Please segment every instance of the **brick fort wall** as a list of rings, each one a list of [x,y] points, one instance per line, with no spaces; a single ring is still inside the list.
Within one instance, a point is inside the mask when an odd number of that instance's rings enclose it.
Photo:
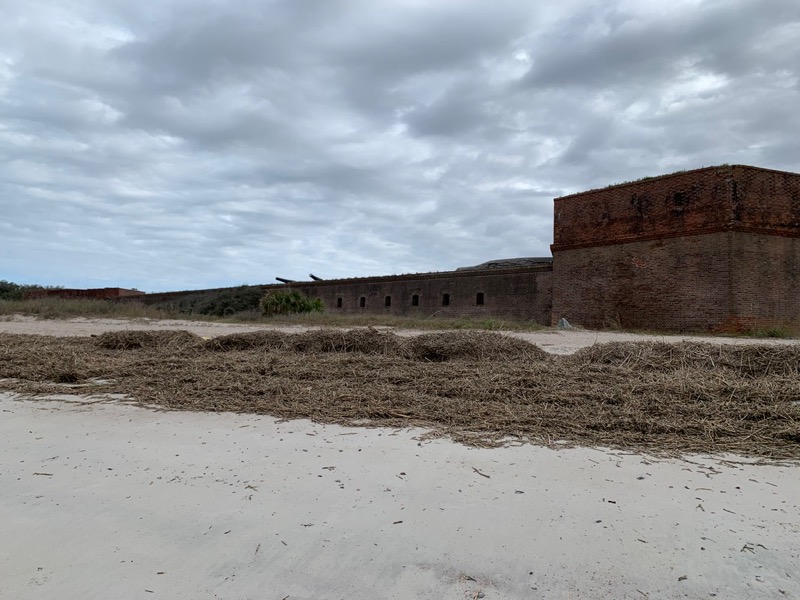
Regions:
[[[734,331],[751,327],[766,327],[780,325],[800,325],[800,238],[759,234],[733,233],[731,243],[731,271],[734,275],[731,284],[731,296],[732,308],[729,320],[722,329]]]
[[[265,287],[265,291],[277,289],[297,289],[310,297],[322,299],[327,314],[388,314],[413,317],[495,317],[534,321],[543,324],[550,324],[552,288],[552,268],[548,266],[507,270],[455,272],[387,277],[295,283]]]
[[[737,165],[707,168],[635,182],[556,199],[554,207],[554,255],[553,322],[562,317],[588,327],[618,326],[670,330],[729,330],[751,325],[797,322],[800,318],[797,302],[800,223],[800,175]]]

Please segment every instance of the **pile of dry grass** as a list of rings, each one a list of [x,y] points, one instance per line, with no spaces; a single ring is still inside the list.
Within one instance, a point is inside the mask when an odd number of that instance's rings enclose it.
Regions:
[[[327,328],[292,334],[269,330],[220,336],[208,340],[203,344],[206,349],[221,351],[238,351],[257,350],[268,351],[277,350],[290,351],[310,354],[332,352],[357,352],[367,354],[383,354],[396,355],[401,352],[401,344],[397,337],[372,328],[350,330]]]
[[[123,331],[106,332],[95,338],[97,346],[107,349],[114,350],[149,349],[177,350],[200,345],[201,338],[187,331],[179,330],[152,331],[136,330],[125,330]]]
[[[484,361],[497,360],[510,360],[535,361],[549,360],[550,355],[534,345],[520,339],[490,332],[445,332],[419,335],[408,339],[406,345],[409,356],[419,360],[438,362],[461,359]]]
[[[321,422],[396,427],[417,426],[468,444],[493,445],[512,439],[541,443],[564,441],[575,444],[623,448],[659,453],[732,452],[747,456],[800,459],[800,376],[797,346],[722,346],[703,344],[601,344],[567,357],[554,357],[525,342],[495,334],[460,332],[407,339],[371,329],[349,331],[322,330],[300,334],[265,332],[232,336],[201,342],[189,335],[151,337],[125,332],[90,339],[0,335],[0,380],[0,388],[36,395],[63,391],[58,382],[84,381],[95,376],[110,381],[96,391],[126,394],[137,402],[178,409],[253,412],[288,418],[310,418]]]
[[[221,336],[207,340],[203,345],[207,349],[220,351],[249,350],[283,350],[309,354],[326,353],[347,353],[351,352],[408,358],[421,361],[438,362],[463,359],[482,360],[513,358],[523,360],[549,360],[549,355],[538,347],[519,339],[489,332],[449,332],[424,334],[409,338],[401,338],[391,333],[370,327],[347,330],[330,328],[313,330],[296,334],[284,333],[270,330]],[[118,334],[104,334],[110,336]]]
[[[347,353],[354,352],[373,355],[396,355],[400,352],[401,344],[397,336],[371,328],[349,330],[328,328],[326,329],[314,330],[292,336],[291,348],[296,352],[309,353]]]
[[[616,342],[596,345],[580,350],[568,358],[568,362],[578,365],[600,364],[628,368],[633,370],[664,372],[695,368],[711,371],[723,369],[742,376],[758,377],[765,376],[796,376],[800,371],[800,345],[730,345],[690,342],[669,343],[665,342]]]
[[[92,342],[86,338],[72,338],[68,344],[53,343],[54,338],[30,335],[14,335],[0,333],[0,378],[7,377],[24,383],[79,383],[93,376],[95,372],[90,361]]]
[[[262,350],[279,350],[287,348],[288,338],[288,334],[276,331],[268,330],[232,334],[215,337],[204,341],[203,346],[205,349],[215,351],[240,351],[261,349]]]

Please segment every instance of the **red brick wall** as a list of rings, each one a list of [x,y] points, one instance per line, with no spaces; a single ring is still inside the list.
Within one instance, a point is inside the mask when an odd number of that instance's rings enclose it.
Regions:
[[[662,330],[704,330],[726,322],[732,307],[728,282],[730,278],[730,233],[712,234],[593,247],[558,252],[554,258],[553,322],[564,316],[570,323],[592,328],[615,327]]]
[[[558,198],[554,204],[554,252],[565,249],[728,230],[761,232],[779,235],[800,235],[800,175],[790,173],[737,165],[700,169]]]
[[[445,273],[288,284],[284,286],[267,286],[266,290],[286,288],[297,289],[312,298],[321,298],[329,314],[389,314],[419,317],[495,317],[528,320],[549,325],[552,293],[552,271],[550,267],[535,267],[523,269],[474,272],[449,272]],[[477,293],[484,293],[484,305],[476,305]],[[443,294],[450,294],[449,306],[443,305]],[[419,306],[412,306],[413,295],[419,296]],[[385,307],[385,296],[391,296],[391,307]],[[361,308],[358,302],[363,295],[366,307]],[[337,299],[342,298],[342,308],[337,307]]]
[[[119,288],[96,288],[94,289],[59,289],[37,290],[26,293],[26,298],[32,299],[37,298],[51,297],[70,298],[108,299],[128,297],[139,297],[144,295],[142,291]]]
[[[733,183],[732,212],[735,229],[774,235],[795,236],[800,235],[800,174],[764,170],[752,167],[736,166],[731,168],[733,172]]]
[[[800,325],[800,239],[791,237],[743,233],[733,233],[731,238],[732,307],[730,319],[723,328],[730,330],[751,327],[766,327],[785,324]]]
[[[800,275],[800,175],[737,165],[706,168],[564,197],[555,200],[553,322],[562,317],[588,327],[620,326],[627,328],[670,330],[734,330],[749,326],[800,323]]]

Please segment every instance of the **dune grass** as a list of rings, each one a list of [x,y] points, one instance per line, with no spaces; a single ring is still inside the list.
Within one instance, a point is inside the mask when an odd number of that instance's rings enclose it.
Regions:
[[[138,302],[118,302],[95,299],[71,299],[54,297],[22,300],[0,300],[0,316],[21,315],[32,316],[44,319],[58,319],[84,317],[89,318],[117,318],[126,319],[149,318],[156,319],[175,318],[180,315],[144,305]]]

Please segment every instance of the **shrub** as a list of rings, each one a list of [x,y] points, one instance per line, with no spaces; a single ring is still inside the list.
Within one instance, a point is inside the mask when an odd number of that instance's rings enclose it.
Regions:
[[[58,286],[48,286],[30,285],[18,284],[4,280],[0,280],[0,300],[21,300],[25,298],[26,293],[40,290],[59,289]]]
[[[17,284],[3,280],[0,280],[0,299],[5,300],[20,300],[22,297],[21,286]]]
[[[322,302],[319,298],[312,300],[297,290],[282,290],[267,293],[263,298],[261,302],[263,314],[267,316],[320,312],[324,311]]]
[[[214,290],[202,291],[184,294],[176,300],[170,300],[153,304],[157,308],[169,311],[176,311],[183,314],[194,315],[202,315],[216,317],[226,317],[249,311],[258,311],[263,293],[262,288],[258,286],[237,286],[239,287]]]

